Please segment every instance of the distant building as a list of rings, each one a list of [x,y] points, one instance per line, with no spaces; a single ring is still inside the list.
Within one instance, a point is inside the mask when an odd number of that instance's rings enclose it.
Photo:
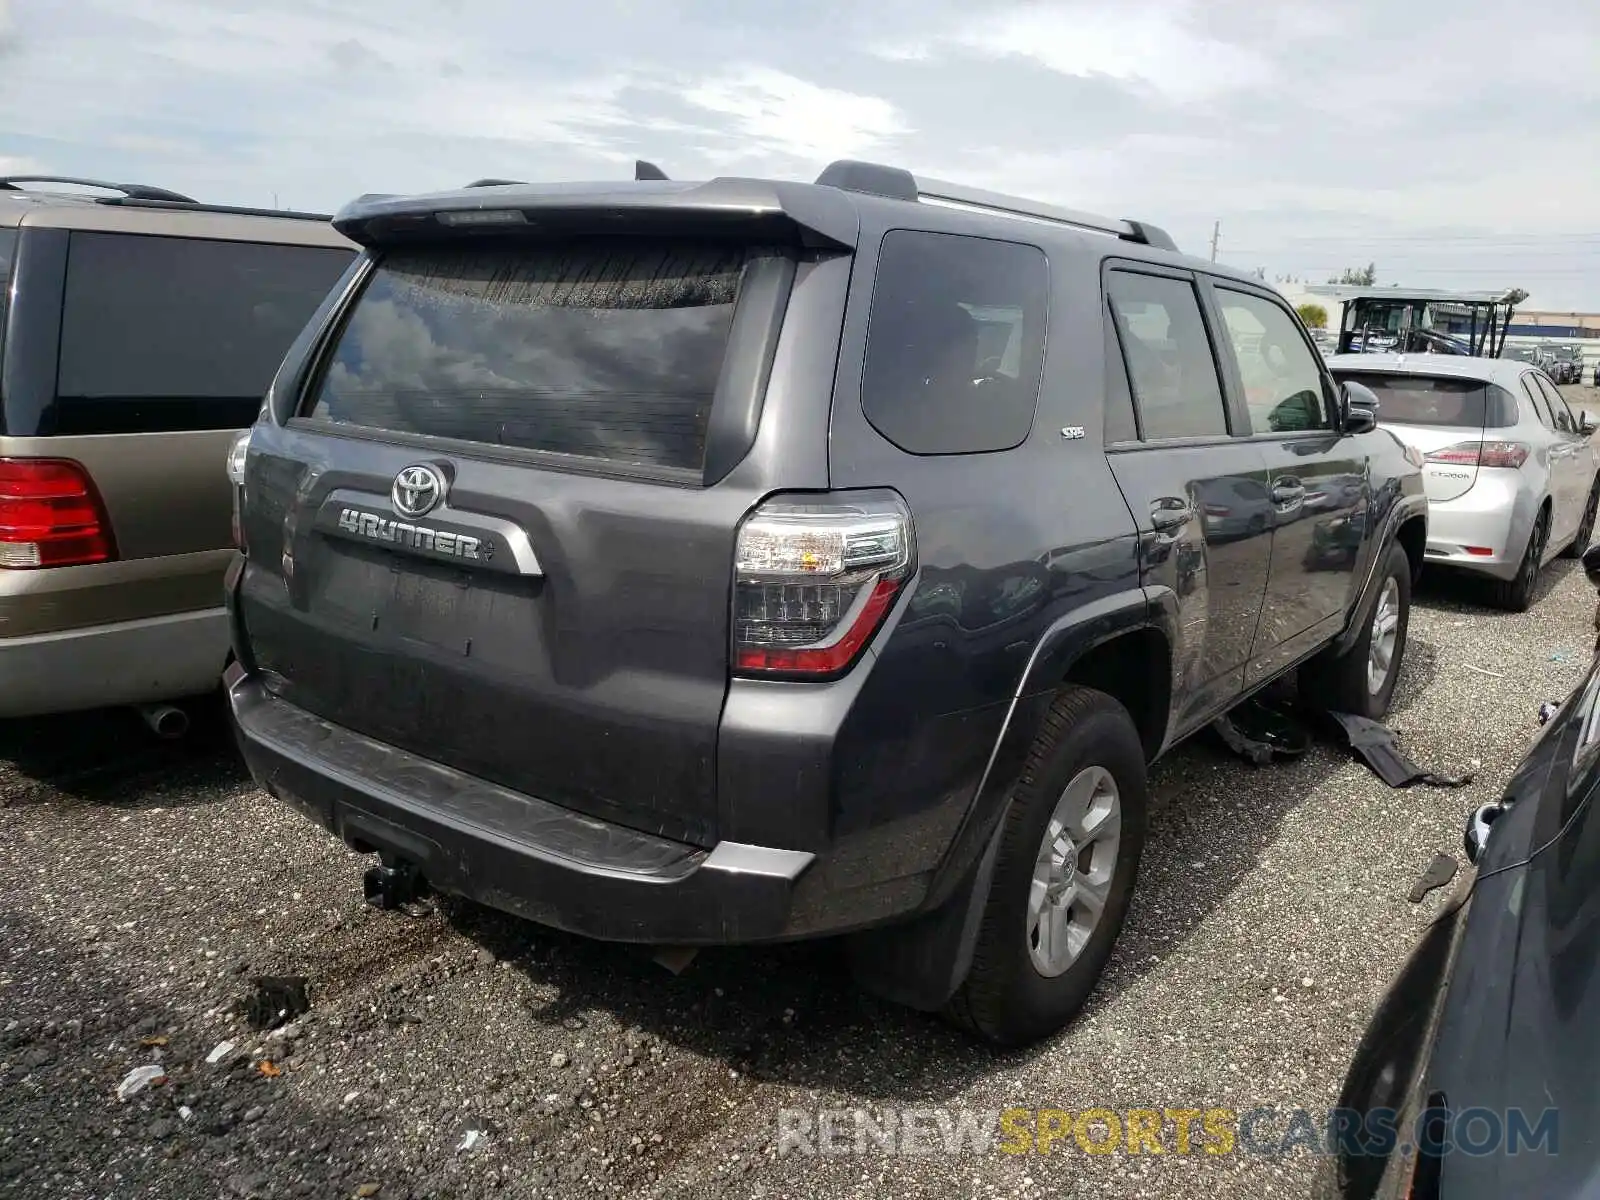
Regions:
[[[1519,311],[1514,315],[1510,331],[1512,336],[1529,337],[1572,338],[1600,338],[1600,313],[1570,312],[1559,312],[1540,310]]]

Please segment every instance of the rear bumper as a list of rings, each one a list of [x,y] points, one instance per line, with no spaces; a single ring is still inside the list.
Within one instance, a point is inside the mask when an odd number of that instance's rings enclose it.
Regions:
[[[1503,580],[1514,579],[1523,556],[1537,510],[1536,498],[1524,486],[1520,472],[1480,469],[1472,487],[1458,498],[1430,503],[1426,558],[1429,564],[1469,570]],[[1488,555],[1469,552],[1468,547],[1490,550]]]
[[[0,639],[0,719],[174,699],[209,692],[219,683],[229,646],[226,609],[214,609]]]
[[[335,834],[358,852],[381,852],[414,863],[432,886],[553,927],[604,940],[664,944],[727,944],[780,939],[788,933],[794,888],[815,857],[808,852],[724,842],[709,850],[605,822],[493,784],[357,734],[274,697],[237,663],[226,674],[228,697],[243,754],[261,787]]]

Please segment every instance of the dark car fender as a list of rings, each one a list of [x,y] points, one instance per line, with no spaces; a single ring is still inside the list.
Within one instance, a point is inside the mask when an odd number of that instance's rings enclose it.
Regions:
[[[1360,637],[1378,594],[1378,573],[1405,524],[1419,517],[1422,523],[1422,535],[1414,552],[1408,546],[1407,551],[1413,562],[1413,582],[1420,570],[1425,543],[1428,500],[1421,490],[1420,474],[1388,480],[1387,485],[1394,494],[1383,499],[1381,512],[1375,495],[1373,516],[1377,517],[1378,536],[1368,535],[1362,563],[1357,576],[1360,581],[1344,629],[1332,643],[1332,653],[1345,653]]]
[[[1017,682],[1009,710],[966,815],[934,877],[923,913],[909,922],[869,930],[848,939],[853,971],[861,986],[886,999],[929,1012],[942,1008],[960,988],[969,970],[998,852],[1003,816],[1039,730],[1060,686],[1089,652],[1122,635],[1153,629],[1171,643],[1168,617],[1141,587],[1104,596],[1056,619],[1041,633]]]

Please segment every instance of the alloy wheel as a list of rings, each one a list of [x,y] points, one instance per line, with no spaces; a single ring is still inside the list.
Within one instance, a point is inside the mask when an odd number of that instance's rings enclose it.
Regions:
[[[1392,575],[1386,580],[1374,613],[1369,643],[1368,688],[1371,695],[1378,695],[1386,683],[1392,668],[1399,635],[1400,613],[1400,589],[1397,581]]]
[[[1032,963],[1041,976],[1060,976],[1077,960],[1100,921],[1109,898],[1118,856],[1121,828],[1121,799],[1114,777],[1104,767],[1085,767],[1066,785],[1050,817],[1038,851],[1028,898],[1026,931]]]

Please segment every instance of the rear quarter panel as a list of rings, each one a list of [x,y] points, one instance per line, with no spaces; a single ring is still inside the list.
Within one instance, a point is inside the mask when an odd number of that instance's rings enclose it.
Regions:
[[[893,842],[904,873],[931,873],[949,853],[947,878],[973,860],[997,810],[971,813],[972,805],[1035,651],[1048,630],[1119,594],[1143,611],[1134,523],[1104,457],[1102,432],[1104,379],[1097,254],[1072,237],[1036,243],[1026,225],[998,220],[975,226],[970,215],[944,225],[937,209],[918,214],[918,228],[1041,245],[1049,264],[1049,321],[1042,386],[1031,433],[1016,449],[980,454],[923,456],[906,453],[881,436],[865,418],[861,401],[862,373],[877,248],[884,234],[898,226],[893,214],[865,206],[832,406],[830,472],[833,489],[884,486],[898,488],[914,513],[919,571],[841,732],[833,826],[846,862],[857,831],[863,845]],[[1012,720],[1015,739],[1026,749],[1045,707],[1025,697]],[[1062,676],[1031,673],[1030,687],[1048,697]],[[1068,440],[1061,430],[1082,425],[1086,436]]]

